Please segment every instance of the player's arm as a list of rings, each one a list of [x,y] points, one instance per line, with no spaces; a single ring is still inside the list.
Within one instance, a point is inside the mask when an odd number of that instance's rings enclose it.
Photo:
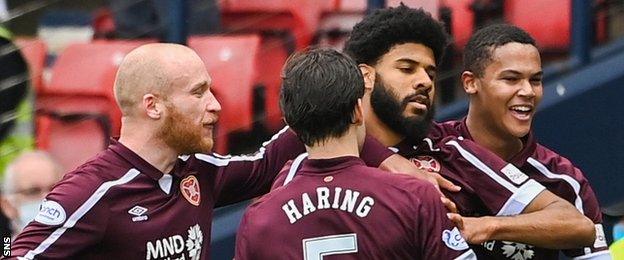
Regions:
[[[569,203],[545,189],[542,185],[531,179],[514,166],[504,161],[492,153],[480,147],[472,141],[459,139],[446,142],[447,146],[457,151],[459,155],[455,161],[455,170],[464,169],[464,179],[469,182],[476,193],[496,217],[490,217],[470,218],[452,214],[452,219],[461,229],[468,243],[477,244],[490,240],[502,240],[519,242],[552,249],[574,248],[590,245],[595,239],[594,224]]]
[[[610,259],[609,249],[607,245],[602,223],[602,215],[598,201],[594,192],[584,175],[578,168],[574,167],[570,161],[562,157],[557,157],[551,163],[554,165],[555,171],[565,173],[571,173],[572,178],[579,183],[578,188],[578,198],[575,206],[586,216],[592,221],[595,227],[595,239],[593,243],[587,247],[564,250],[564,254],[575,259],[590,259],[594,260],[603,259]]]
[[[104,234],[109,217],[108,203],[105,198],[106,191],[110,186],[95,182],[80,174],[69,173],[46,197],[34,221],[30,222],[14,241],[11,248],[11,257],[6,259],[38,259],[42,258],[65,259],[74,259],[79,252],[89,248],[99,242]]]
[[[229,156],[225,157],[201,154],[194,155],[199,163],[195,166],[200,171],[207,168],[217,167],[218,175],[215,184],[215,191],[217,199],[216,206],[222,206],[248,199],[267,193],[276,177],[286,162],[295,158],[305,152],[305,146],[289,128],[285,127],[264,144],[255,154],[248,156]],[[367,137],[361,152],[368,154],[363,157],[366,164],[372,167],[378,167],[387,158],[395,154],[378,142],[371,137]]]
[[[413,196],[412,200],[421,203],[414,203],[416,209],[413,215],[416,219],[416,226],[414,229],[415,234],[413,240],[423,254],[419,259],[459,259],[463,260],[476,259],[475,253],[471,250],[459,231],[455,226],[447,217],[447,210],[437,197],[436,192],[434,187],[430,185],[417,184],[415,190],[411,192]]]
[[[482,217],[477,218],[469,217],[461,217],[455,214],[450,217],[460,228],[469,243],[478,244],[491,240],[513,241],[553,249],[562,249],[587,246],[594,242],[594,226],[589,219],[582,215],[571,204],[544,189],[538,196],[533,199],[519,215],[512,216]]]

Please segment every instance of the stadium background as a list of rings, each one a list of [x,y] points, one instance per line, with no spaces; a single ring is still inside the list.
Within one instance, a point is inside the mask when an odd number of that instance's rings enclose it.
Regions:
[[[31,88],[30,109],[19,110],[32,115],[16,132],[33,137],[35,147],[51,152],[69,171],[106,146],[109,137],[119,133],[120,115],[112,95],[112,86],[117,66],[125,54],[139,45],[157,41],[185,43],[199,53],[213,79],[215,93],[223,107],[216,133],[216,150],[220,153],[240,153],[252,151],[283,124],[277,104],[281,67],[290,53],[312,45],[328,46],[340,49],[352,26],[366,13],[376,8],[398,5],[401,1],[387,0],[172,0],[85,1],[73,0],[14,1],[8,0],[6,12],[0,12],[1,24],[15,35],[15,41],[30,66]],[[463,47],[474,30],[489,23],[508,22],[522,27],[536,38],[544,63],[544,97],[533,127],[540,141],[570,159],[586,173],[602,205],[609,205],[623,200],[624,171],[624,107],[620,101],[624,95],[624,0],[403,0],[410,7],[423,7],[445,23],[454,41],[441,65],[437,87],[438,120],[461,118],[467,112],[467,100],[458,82]],[[213,259],[231,259],[231,250],[238,221],[246,202],[217,210],[212,238]],[[14,157],[19,149],[0,149],[0,156],[6,158]],[[608,234],[613,219],[606,219]]]

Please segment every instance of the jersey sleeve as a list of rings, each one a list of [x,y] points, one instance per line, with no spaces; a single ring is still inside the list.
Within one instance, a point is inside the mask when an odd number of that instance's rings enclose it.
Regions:
[[[587,217],[594,222],[596,234],[595,242],[589,247],[566,250],[563,250],[564,254],[575,259],[608,259],[609,253],[602,223],[602,215],[598,201],[594,192],[581,170],[576,167],[566,158],[557,155],[552,157],[544,164],[532,163],[534,167],[544,167],[544,169],[537,169],[541,171],[550,171],[556,174],[569,178],[569,182],[573,187],[577,195],[573,203],[577,209],[583,213]],[[550,154],[556,154],[554,152]],[[542,157],[549,158],[547,156]]]
[[[48,194],[42,203],[39,212],[36,216],[16,238],[12,246],[12,257],[25,257],[20,259],[37,259],[41,258],[66,259],[73,259],[76,254],[93,246],[101,240],[105,232],[109,217],[109,202],[103,198],[108,190],[117,183],[112,182],[104,183],[85,172],[73,172],[67,174],[63,180]],[[129,173],[117,182],[129,180],[140,173],[136,171],[135,173]]]
[[[464,181],[474,193],[474,195],[479,197],[492,215],[503,216],[516,215],[520,213],[546,188],[536,181],[530,178],[523,172],[512,164],[506,162],[493,153],[470,140],[455,137],[446,139],[441,149],[444,156],[445,163],[448,167],[449,174],[459,176],[458,178]]]
[[[416,200],[420,201],[416,210],[417,223],[415,229],[415,236],[413,239],[422,253],[421,259],[476,259],[475,253],[471,250],[459,231],[447,217],[448,212],[440,200],[438,192],[432,185],[426,184],[421,184],[418,190],[411,193],[417,196]]]
[[[216,206],[222,206],[253,198],[268,192],[276,177],[287,161],[292,160],[305,152],[305,146],[289,128],[285,127],[276,134],[259,149],[255,154],[247,156],[226,156],[199,154],[194,155],[202,163],[198,163],[199,172],[208,171],[217,167],[218,174],[215,185],[216,199]],[[365,162],[368,166],[378,167],[380,163],[393,153],[375,140],[369,137],[364,144],[363,151],[367,154]]]

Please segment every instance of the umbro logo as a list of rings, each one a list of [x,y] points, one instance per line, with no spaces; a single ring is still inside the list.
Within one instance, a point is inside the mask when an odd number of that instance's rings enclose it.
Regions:
[[[135,206],[128,211],[129,214],[134,215],[134,217],[132,217],[132,221],[135,222],[144,221],[148,219],[148,215],[142,215],[147,212],[148,209],[144,207],[140,206],[136,205],[138,206]]]

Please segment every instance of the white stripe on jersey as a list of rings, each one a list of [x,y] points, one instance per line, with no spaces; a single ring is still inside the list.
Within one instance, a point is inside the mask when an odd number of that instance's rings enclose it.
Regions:
[[[517,215],[521,213],[530,203],[532,201],[545,189],[545,187],[533,179],[529,179],[526,183],[519,187],[517,191],[510,197],[497,214],[497,216],[508,216]]]
[[[296,158],[291,165],[289,172],[282,186],[284,186],[290,182],[294,177],[301,163],[308,155],[308,153],[304,153],[296,157]]]
[[[490,168],[481,161],[471,153],[463,148],[460,144],[453,140],[446,143],[448,145],[454,146],[465,159],[472,164],[478,169],[487,174],[491,178],[501,185],[506,188],[514,194],[519,189],[497,174]]]
[[[227,155],[225,156],[214,153],[214,155],[202,154],[200,153],[193,155],[198,159],[212,164],[216,166],[226,166],[232,161],[253,161],[258,160],[263,158],[266,149],[265,147],[270,143],[278,138],[282,134],[286,132],[289,129],[287,125],[277,133],[269,140],[264,142],[261,147],[256,154],[252,155],[245,155],[235,156]]]
[[[57,241],[64,232],[73,227],[90,209],[94,207],[110,188],[114,186],[126,184],[140,174],[140,172],[134,168],[129,170],[126,174],[119,179],[112,181],[108,181],[99,186],[97,190],[74,212],[62,226],[58,228],[39,245],[35,249],[28,251],[26,255],[22,259],[33,259],[36,255],[40,254],[50,247],[53,243]]]
[[[472,249],[470,249],[461,255],[453,259],[456,260],[477,260],[477,258],[475,254]]]
[[[531,157],[530,156],[527,160],[528,164],[529,163],[545,176],[552,179],[561,179],[568,183],[572,187],[576,194],[575,203],[576,208],[582,213],[584,214],[583,204],[582,200],[580,196],[580,183],[573,178],[567,175],[561,174],[554,174],[545,166],[538,161]]]
[[[599,251],[594,253],[581,256],[573,258],[573,260],[610,260],[613,258],[612,257],[609,250],[602,250],[604,251]]]

